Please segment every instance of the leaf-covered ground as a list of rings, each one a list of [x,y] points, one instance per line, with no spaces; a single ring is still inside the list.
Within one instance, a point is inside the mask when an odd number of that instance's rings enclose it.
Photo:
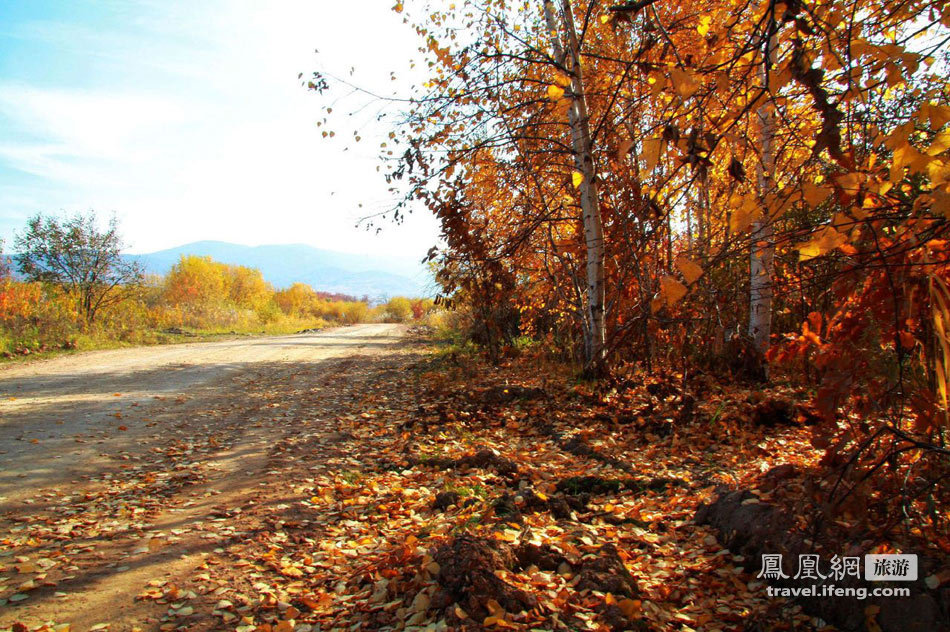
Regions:
[[[692,522],[698,505],[715,497],[716,485],[751,486],[775,465],[790,462],[807,467],[821,455],[808,443],[809,428],[795,423],[773,426],[756,404],[764,395],[707,381],[684,392],[679,375],[659,375],[597,395],[558,368],[526,356],[497,367],[444,355],[420,341],[384,353],[332,361],[320,370],[293,364],[245,381],[242,399],[221,400],[136,456],[125,467],[66,496],[44,497],[3,517],[0,545],[0,629],[66,629],[76,621],[58,615],[82,611],[86,629],[279,630],[384,629],[697,630],[813,629],[813,622],[793,605],[766,595],[765,588],[709,530]],[[116,568],[136,600],[131,604],[102,602],[91,616],[83,603]],[[214,419],[202,433],[200,420]]]

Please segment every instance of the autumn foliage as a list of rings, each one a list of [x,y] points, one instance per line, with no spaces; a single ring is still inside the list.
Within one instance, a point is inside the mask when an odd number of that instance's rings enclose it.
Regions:
[[[143,284],[123,288],[124,298],[102,311],[96,323],[90,326],[82,317],[70,292],[56,284],[18,281],[9,276],[0,279],[0,339],[8,356],[60,349],[87,348],[126,343],[151,343],[175,340],[177,336],[199,333],[293,333],[300,330],[374,321],[403,322],[425,318],[434,308],[432,300],[395,297],[372,308],[365,299],[317,291],[301,283],[277,291],[265,280],[259,270],[215,261],[207,257],[183,256],[164,277],[146,279]]]
[[[706,372],[734,380],[773,381],[803,389],[821,423],[812,437],[841,477],[830,493],[832,513],[850,498],[902,508],[922,528],[946,529],[945,519],[930,509],[946,498],[950,297],[950,83],[950,10],[945,2],[848,0],[681,3],[650,0],[613,4],[584,0],[460,2],[436,8],[427,3],[399,3],[395,8],[420,37],[420,61],[429,75],[410,97],[388,103],[401,117],[380,151],[396,201],[394,219],[425,206],[441,221],[445,246],[431,250],[445,303],[468,315],[470,336],[497,362],[520,336],[528,336],[594,377],[613,381],[638,370],[675,370],[686,379]],[[317,72],[309,86],[320,93],[335,92],[334,76]],[[327,110],[325,126],[345,125]]]

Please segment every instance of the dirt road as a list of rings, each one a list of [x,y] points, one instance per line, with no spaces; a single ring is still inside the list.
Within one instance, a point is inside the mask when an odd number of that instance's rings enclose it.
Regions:
[[[267,471],[269,449],[280,440],[286,427],[320,423],[320,401],[334,399],[334,373],[358,356],[392,352],[405,332],[401,326],[374,324],[341,328],[313,334],[95,352],[5,367],[0,378],[0,631],[22,622],[33,628],[44,623],[70,623],[74,632],[109,623],[111,630],[158,627],[153,603],[135,599],[161,569],[167,578],[196,568],[209,545],[208,522],[227,522],[230,509],[251,502]],[[226,525],[217,524],[213,533],[231,535]],[[295,388],[308,397],[286,397]]]

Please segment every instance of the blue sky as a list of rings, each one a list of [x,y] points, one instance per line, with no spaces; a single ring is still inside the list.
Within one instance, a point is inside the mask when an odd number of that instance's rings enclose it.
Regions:
[[[320,118],[320,98],[302,88],[296,75],[320,68],[344,75],[355,65],[357,81],[373,89],[407,92],[408,62],[418,43],[391,8],[392,1],[253,0],[0,1],[0,237],[8,243],[29,215],[90,210],[118,215],[131,252],[146,252],[202,239],[216,239],[246,244],[303,243],[337,250],[420,256],[437,240],[436,221],[420,208],[403,226],[386,228],[380,235],[353,227],[359,216],[385,208],[390,198],[376,168],[374,141],[387,133],[373,122],[377,108],[366,109],[328,143],[314,123]],[[364,140],[344,151],[346,139],[357,127]],[[390,82],[389,71],[396,71],[401,82]]]

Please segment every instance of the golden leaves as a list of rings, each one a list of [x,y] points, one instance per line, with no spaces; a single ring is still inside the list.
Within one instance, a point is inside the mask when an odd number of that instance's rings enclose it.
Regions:
[[[948,149],[950,149],[950,128],[937,134],[926,152],[927,156],[936,156],[942,153]]]
[[[805,261],[826,254],[843,245],[848,241],[847,235],[836,230],[834,226],[828,225],[815,232],[809,241],[799,244],[796,248],[799,252],[801,261]]]
[[[622,141],[617,151],[617,159],[622,161],[630,151],[634,144],[632,140],[628,139]]]
[[[665,305],[671,307],[686,295],[688,288],[673,276],[666,275],[660,279],[660,289],[657,298],[654,299],[651,305],[651,310],[654,314]]]
[[[675,260],[675,265],[689,285],[693,284],[697,279],[701,277],[704,272],[703,268],[688,258],[681,256]]]
[[[564,88],[557,85],[549,85],[547,88],[547,98],[552,101],[557,101],[564,97],[565,92]]]
[[[670,68],[670,75],[673,87],[677,94],[683,98],[688,98],[698,91],[700,84],[693,73],[687,70],[675,68]]]
[[[805,183],[802,188],[802,192],[803,198],[808,205],[813,208],[817,207],[829,197],[833,191],[829,187],[818,184],[810,183]]]
[[[701,17],[699,23],[697,27],[697,31],[701,37],[705,37],[709,32],[712,20],[712,16],[706,15]]]
[[[734,209],[730,217],[730,230],[733,234],[742,232],[749,228],[754,222],[759,220],[762,216],[762,210],[758,201],[754,195],[745,195],[740,198],[738,207]]]
[[[930,125],[933,130],[938,130],[950,120],[950,106],[930,103],[923,103],[918,112],[918,119],[922,122],[929,120]]]
[[[836,176],[834,179],[843,192],[852,196],[857,195],[860,190],[861,184],[864,179],[864,174],[853,172]]]
[[[574,188],[579,188],[584,181],[584,175],[578,171],[574,171],[572,175],[572,183]]]
[[[892,182],[897,182],[903,178],[903,170],[906,168],[913,172],[922,172],[926,170],[931,158],[927,155],[921,152],[908,141],[895,149],[893,155],[893,160],[890,172],[890,178]]]
[[[643,157],[646,164],[645,168],[647,172],[652,172],[660,161],[665,147],[665,141],[660,137],[651,137],[643,140]]]

